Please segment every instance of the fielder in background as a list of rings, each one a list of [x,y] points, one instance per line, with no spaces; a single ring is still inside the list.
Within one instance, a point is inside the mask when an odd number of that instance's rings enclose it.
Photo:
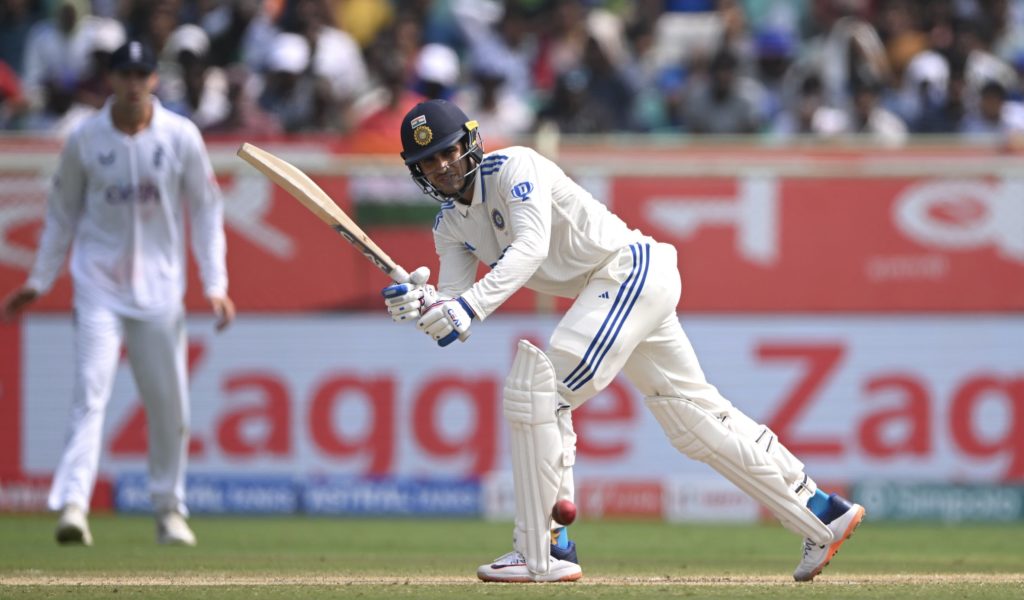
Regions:
[[[186,520],[185,483],[190,413],[187,380],[184,298],[186,275],[184,214],[189,213],[192,248],[219,331],[233,321],[235,309],[227,293],[222,199],[201,135],[193,123],[164,109],[151,94],[157,82],[155,53],[138,41],[130,41],[111,55],[113,98],[72,133],[61,153],[35,263],[24,286],[12,293],[3,304],[4,318],[13,318],[52,286],[70,245],[70,270],[74,287],[75,369],[71,417],[67,441],[48,496],[49,508],[61,511],[55,536],[59,543],[93,544],[87,517],[99,463],[104,415],[117,369],[122,341],[147,412],[149,455],[149,485],[156,516],[157,542],[193,546],[197,541]]]
[[[601,391],[621,371],[644,394],[646,403],[672,443],[683,454],[706,463],[766,507],[789,529],[804,538],[803,555],[793,575],[797,581],[813,580],[864,518],[864,508],[820,489],[769,428],[750,419],[707,382],[675,311],[682,290],[675,248],[632,230],[549,160],[530,148],[513,147],[485,154],[477,125],[452,103],[434,99],[414,106],[401,123],[402,156],[418,186],[442,204],[432,230],[441,266],[436,289],[427,283],[429,273],[424,267],[382,291],[393,320],[412,322],[443,346],[468,339],[472,322],[485,320],[520,287],[575,300],[552,334],[546,353],[521,340],[503,391],[503,412],[509,427],[516,511],[512,551],[477,569],[483,581],[528,582],[574,581],[582,576],[574,544],[552,518],[553,505],[564,499],[572,500],[575,439],[570,412]],[[477,261],[490,266],[490,271],[477,282]]]

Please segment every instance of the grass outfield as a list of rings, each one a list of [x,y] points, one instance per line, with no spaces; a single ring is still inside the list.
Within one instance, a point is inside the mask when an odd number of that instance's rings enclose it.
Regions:
[[[949,598],[993,599],[1024,598],[1024,524],[943,526],[926,524],[900,525],[865,522],[822,575],[810,584],[795,584],[789,576],[799,557],[799,539],[777,526],[671,525],[653,522],[583,522],[571,528],[584,568],[584,579],[578,583],[542,585],[485,584],[474,579],[475,566],[509,550],[511,525],[470,520],[357,520],[353,519],[196,517],[191,520],[200,542],[197,548],[156,547],[152,521],[146,517],[98,516],[91,519],[96,546],[60,548],[52,540],[54,518],[48,515],[4,515],[0,517],[0,598],[124,598],[415,598],[457,600],[468,598],[768,598],[803,599],[887,598],[939,600]]]

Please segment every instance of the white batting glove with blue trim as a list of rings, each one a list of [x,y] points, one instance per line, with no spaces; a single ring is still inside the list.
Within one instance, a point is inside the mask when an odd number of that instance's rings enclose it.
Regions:
[[[421,318],[421,310],[437,301],[437,294],[434,286],[426,283],[429,277],[430,271],[428,267],[423,266],[412,272],[406,282],[398,282],[385,288],[381,292],[385,299],[386,308],[393,321],[397,322],[410,321]]]
[[[471,335],[469,330],[474,313],[466,301],[460,297],[456,298],[439,300],[430,305],[424,310],[423,315],[417,322],[417,327],[436,340],[439,346],[444,347],[452,343],[457,339],[464,342]]]

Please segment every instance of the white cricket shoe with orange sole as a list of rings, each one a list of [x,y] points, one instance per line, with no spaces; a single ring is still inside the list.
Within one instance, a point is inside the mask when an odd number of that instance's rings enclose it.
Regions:
[[[811,581],[816,576],[827,566],[844,542],[851,537],[854,531],[863,520],[865,516],[865,510],[863,506],[848,501],[834,494],[830,501],[837,503],[846,510],[827,525],[833,534],[833,540],[830,544],[820,545],[805,537],[803,548],[803,557],[793,574],[795,580],[801,582]]]

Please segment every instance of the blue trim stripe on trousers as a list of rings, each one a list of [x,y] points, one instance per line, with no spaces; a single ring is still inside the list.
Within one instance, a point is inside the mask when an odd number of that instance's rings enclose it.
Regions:
[[[571,390],[576,391],[592,379],[603,359],[614,343],[626,319],[633,308],[642,291],[648,273],[650,245],[638,243],[630,246],[633,256],[633,265],[630,273],[619,289],[612,307],[584,355],[581,361],[563,381]]]

